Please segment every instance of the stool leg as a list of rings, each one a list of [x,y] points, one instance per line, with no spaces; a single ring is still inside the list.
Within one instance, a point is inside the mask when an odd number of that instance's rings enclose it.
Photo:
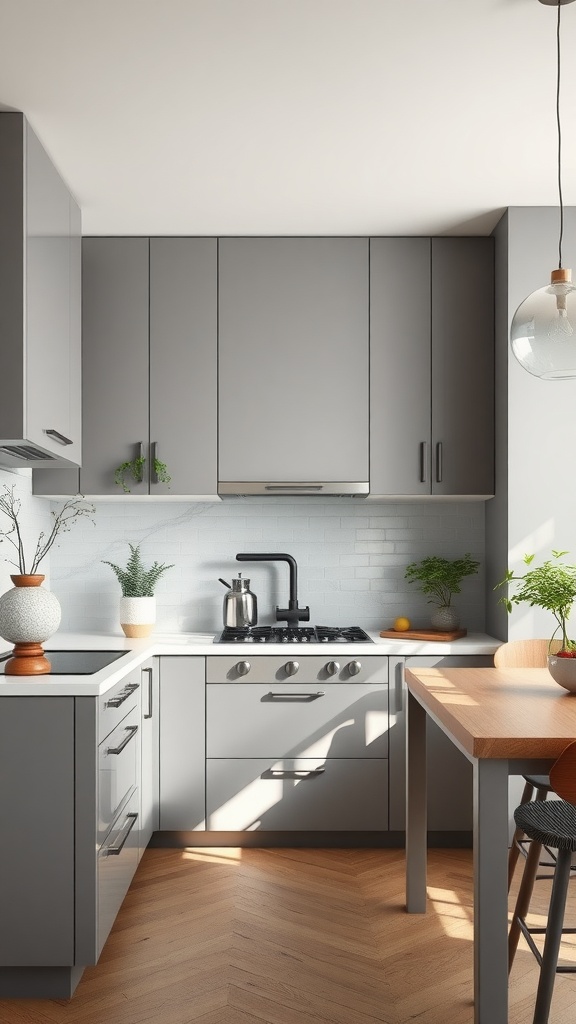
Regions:
[[[554,875],[546,931],[545,941],[536,1002],[533,1024],[547,1024],[550,1010],[563,926],[566,900],[570,874],[571,850],[559,850]]]
[[[517,843],[524,835],[523,831],[520,827],[516,827],[512,840],[509,852],[508,863],[508,891],[510,890],[511,884],[520,852]],[[534,792],[534,788],[530,782],[526,782],[520,802],[521,804],[529,802],[532,798]]]
[[[528,852],[511,924],[508,939],[508,947],[509,973],[512,967],[520,935],[520,930],[518,919],[525,919],[528,910],[541,855],[542,845],[538,842],[532,839]]]

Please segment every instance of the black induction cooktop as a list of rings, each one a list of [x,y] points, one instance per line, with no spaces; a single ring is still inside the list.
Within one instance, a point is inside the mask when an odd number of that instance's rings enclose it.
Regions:
[[[44,653],[51,666],[50,672],[43,675],[88,675],[93,674],[122,657],[127,651],[83,650],[45,650]],[[8,653],[0,657],[0,674],[5,674],[5,664],[12,655]]]

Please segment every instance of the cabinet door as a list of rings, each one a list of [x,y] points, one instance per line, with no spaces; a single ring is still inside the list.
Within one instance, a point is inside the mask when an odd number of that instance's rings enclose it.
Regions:
[[[428,830],[447,832],[472,831],[472,765],[435,723],[427,719],[427,730]],[[404,677],[404,668],[437,667],[446,668],[491,666],[493,657],[480,655],[446,656],[437,655],[390,659],[390,713],[394,726],[390,732],[390,830],[401,830],[405,828],[406,778],[405,756],[406,708],[406,687]]]
[[[355,238],[226,238],[219,240],[219,481],[367,481],[368,473],[368,239]]]
[[[151,238],[150,243],[150,423],[151,461],[150,490],[152,494],[200,495],[217,494],[217,242],[210,238]],[[170,484],[160,482],[154,471],[154,458],[166,465],[171,478]]]
[[[160,660],[160,795],[159,826],[161,830],[203,830],[205,826],[205,659],[196,657],[162,656]]]
[[[95,237],[83,239],[83,307],[82,316],[83,338],[83,429],[84,447],[79,489],[85,494],[123,494],[122,490],[114,481],[115,468],[132,459],[141,451],[146,458],[149,433],[148,394],[149,382],[148,331],[149,308],[149,242],[147,238],[116,238]],[[148,466],[147,462],[143,481],[139,485],[130,479],[128,485],[132,494],[148,493]]]
[[[72,463],[80,463],[81,440],[77,415],[80,386],[79,375],[80,337],[74,319],[78,295],[72,291],[79,288],[79,216],[68,190],[30,126],[26,124],[26,362],[27,427],[29,439]],[[72,386],[78,392],[72,397]],[[56,437],[46,431],[58,432]]]
[[[153,832],[159,828],[159,702],[158,659],[151,659],[140,668],[142,711],[141,740],[140,818],[140,833],[139,853],[141,857],[152,836]]]
[[[431,399],[430,286],[430,238],[371,238],[370,243],[370,433],[371,439],[370,494],[395,495],[430,494]]]
[[[434,238],[432,242],[432,441],[434,448],[432,494],[494,495],[494,240],[490,238]]]

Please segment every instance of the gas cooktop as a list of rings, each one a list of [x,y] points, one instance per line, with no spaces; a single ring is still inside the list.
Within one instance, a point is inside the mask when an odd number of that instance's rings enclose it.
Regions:
[[[226,628],[213,643],[260,643],[264,644],[319,643],[369,643],[373,642],[364,630],[357,626],[347,627],[327,627],[323,626],[301,627],[263,626],[259,627]]]

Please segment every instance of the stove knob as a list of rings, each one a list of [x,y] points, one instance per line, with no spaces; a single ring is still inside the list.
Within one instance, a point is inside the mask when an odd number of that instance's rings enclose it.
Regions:
[[[337,674],[340,670],[340,666],[338,662],[334,661],[330,661],[325,665],[325,670],[328,676],[333,676]]]
[[[361,670],[361,662],[355,660],[348,663],[348,671],[351,676],[357,675]]]
[[[245,676],[250,672],[251,666],[250,662],[246,661],[241,661],[236,664],[236,671],[239,676]]]
[[[296,661],[290,661],[285,664],[284,668],[287,676],[294,676],[298,672],[299,668],[299,663]]]

